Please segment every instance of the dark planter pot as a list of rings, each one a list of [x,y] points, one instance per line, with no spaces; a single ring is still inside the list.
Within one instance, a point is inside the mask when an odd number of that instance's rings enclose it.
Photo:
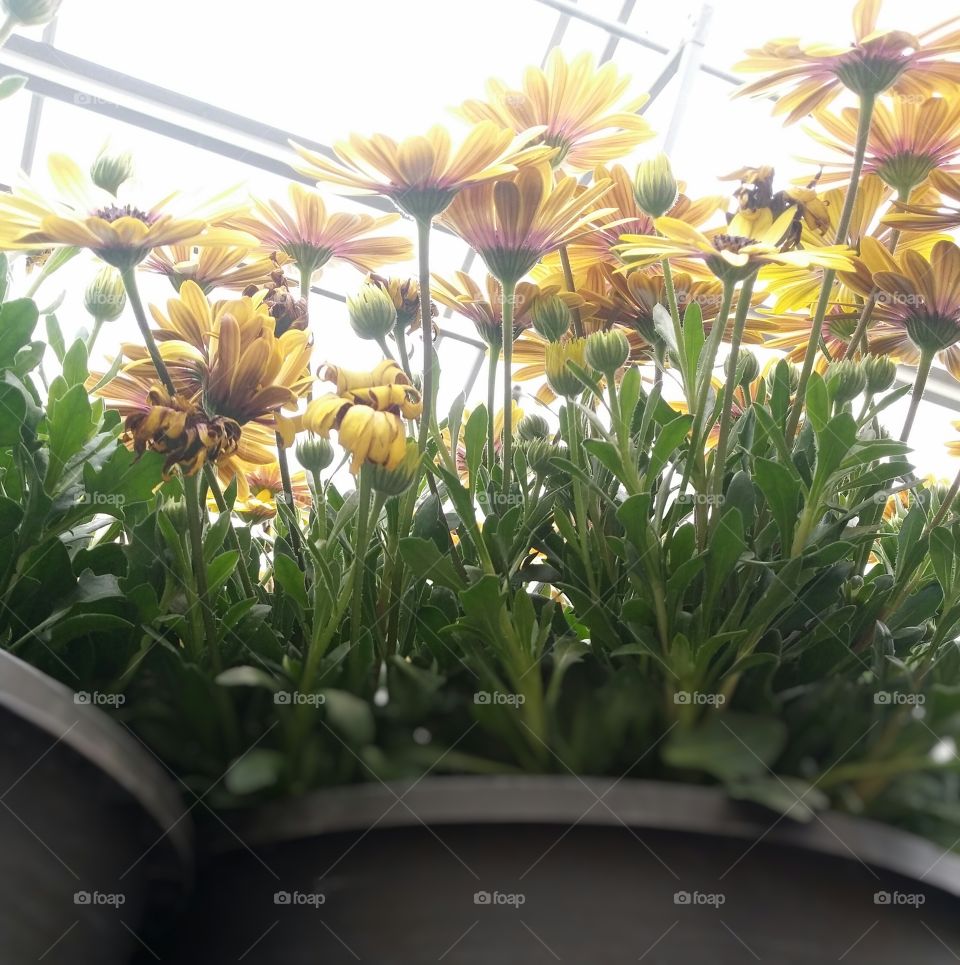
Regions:
[[[191,822],[172,782],[137,740],[95,706],[96,695],[86,700],[9,654],[0,651],[0,860],[0,964],[5,965],[126,965],[134,961],[155,961],[164,938],[156,923],[168,920],[187,889],[191,873]]]
[[[955,965],[960,948],[960,859],[916,837],[867,821],[830,813],[802,826],[765,811],[738,807],[714,789],[642,781],[536,777],[430,778],[408,785],[365,785],[319,793],[231,817],[209,834],[188,939],[175,961],[192,965],[242,962],[246,965],[308,965],[361,962],[395,965],[573,962],[606,965],[641,961],[650,965],[742,965],[756,961],[795,965],[841,962],[845,965]]]

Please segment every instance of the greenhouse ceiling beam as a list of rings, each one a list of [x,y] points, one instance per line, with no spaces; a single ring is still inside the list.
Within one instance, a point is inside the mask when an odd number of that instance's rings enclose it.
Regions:
[[[292,155],[288,141],[293,140],[329,157],[334,154],[328,146],[303,136],[249,118],[97,64],[42,43],[14,35],[0,51],[0,75],[21,74],[28,78],[27,89],[37,95],[48,97],[103,116],[157,133],[193,147],[200,148],[285,178],[312,185],[312,180],[294,171],[289,165]],[[365,196],[351,199],[379,210],[394,212],[394,207],[387,199]]]
[[[629,29],[621,23],[610,21],[590,13],[565,0],[534,0],[537,2],[594,26],[620,38],[661,54],[667,55],[673,53],[669,48]],[[743,82],[736,74],[705,64],[700,64],[700,70],[734,85],[739,85]]]

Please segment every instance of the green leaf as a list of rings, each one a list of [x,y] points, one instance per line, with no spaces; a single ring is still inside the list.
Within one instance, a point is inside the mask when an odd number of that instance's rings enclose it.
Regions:
[[[83,339],[77,339],[66,353],[63,359],[62,377],[70,387],[84,384],[88,376],[88,360],[86,347]]]
[[[21,75],[9,75],[0,80],[0,100],[4,100],[12,96],[17,93],[26,85],[28,78]]]
[[[674,419],[662,428],[651,453],[650,462],[646,473],[649,478],[658,474],[673,453],[677,450],[688,434],[693,418],[688,414],[683,414]]]
[[[45,483],[45,487],[52,492],[60,480],[64,468],[69,458],[78,452],[93,432],[92,411],[87,391],[82,384],[75,384],[56,403],[55,407],[51,405],[48,410],[48,426],[50,457]]]
[[[622,478],[624,471],[623,465],[618,449],[611,443],[597,439],[588,439],[583,442],[583,448],[594,457],[618,479]]]
[[[799,511],[801,494],[800,483],[790,471],[780,463],[762,458],[757,458],[754,464],[756,481],[762,492],[771,510],[780,532],[781,546],[790,547],[793,537],[793,532]]]
[[[0,496],[0,539],[4,538],[14,532],[19,525],[23,517],[24,513],[20,505],[6,497]]]
[[[356,745],[366,745],[373,741],[376,731],[372,710],[368,702],[346,691],[332,689],[322,690],[327,723],[349,743]]]
[[[45,316],[45,325],[47,336],[47,342],[53,350],[58,361],[62,363],[64,359],[66,351],[64,337],[57,318],[56,314],[52,313]],[[118,360],[117,369],[119,370],[119,364],[122,360],[122,356],[118,356]]]
[[[705,341],[705,336],[702,317],[702,311],[699,304],[695,299],[687,303],[682,323],[682,330],[684,345],[685,367],[685,383],[689,388],[693,387],[694,378]]]
[[[829,392],[823,379],[818,372],[813,372],[809,379],[806,392],[805,406],[808,419],[818,435],[825,429],[829,421],[830,409]]]
[[[258,667],[244,665],[230,668],[222,672],[215,678],[217,683],[222,686],[233,687],[251,687],[262,688],[272,691],[280,690],[280,680]]]
[[[224,783],[228,791],[237,795],[251,794],[277,784],[283,772],[284,756],[278,751],[261,748],[254,748],[234,760],[225,774]]]
[[[16,386],[5,382],[0,382],[0,447],[11,448],[17,445],[21,438],[21,430],[25,422],[27,407],[27,401],[22,390]]]
[[[619,400],[621,413],[624,423],[628,426],[632,425],[634,414],[641,394],[641,374],[639,368],[631,365],[624,374],[619,389]]]
[[[951,531],[944,527],[937,527],[931,532],[930,537],[929,551],[932,564],[945,598],[951,597],[953,592],[957,550],[955,539]]]
[[[441,554],[434,543],[425,539],[407,537],[400,540],[399,549],[402,558],[419,579],[428,579],[432,582],[456,591],[464,590],[465,586],[449,558]]]
[[[215,558],[208,566],[208,586],[210,594],[215,594],[231,576],[239,560],[239,551],[232,550],[224,553]]]
[[[274,578],[283,590],[299,605],[302,610],[306,610],[309,605],[305,584],[305,577],[296,562],[292,557],[281,554],[277,554],[274,561]]]
[[[477,483],[477,470],[482,460],[487,436],[488,415],[485,406],[481,404],[471,413],[464,431],[464,439],[469,480],[471,490],[475,490]]]
[[[726,711],[708,716],[693,730],[674,729],[665,742],[662,755],[668,765],[678,769],[702,771],[728,783],[765,776],[782,751],[787,739],[787,726],[778,719],[744,714],[732,711]]]
[[[35,303],[27,298],[4,303],[0,309],[0,369],[11,366],[18,351],[30,342],[39,317]]]

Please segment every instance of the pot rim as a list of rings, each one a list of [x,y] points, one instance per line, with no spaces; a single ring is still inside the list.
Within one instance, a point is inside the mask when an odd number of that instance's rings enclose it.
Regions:
[[[140,741],[95,706],[76,702],[74,691],[8,652],[0,650],[0,707],[6,708],[46,733],[94,765],[128,794],[156,823],[170,842],[179,862],[189,872],[193,864],[193,834],[191,820],[175,785],[158,760]]]
[[[322,790],[244,811],[220,814],[225,828],[214,828],[202,844],[212,854],[297,841],[333,833],[423,826],[525,824],[612,826],[693,833],[790,846],[856,861],[911,878],[960,897],[960,858],[925,838],[875,821],[833,811],[821,812],[807,824],[732,799],[720,788],[650,780],[538,775],[429,776],[418,780],[361,784]]]

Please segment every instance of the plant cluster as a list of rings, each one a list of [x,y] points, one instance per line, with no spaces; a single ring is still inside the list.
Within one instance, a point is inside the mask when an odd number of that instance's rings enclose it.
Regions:
[[[218,201],[199,211],[135,196],[128,158],[99,157],[88,175],[63,155],[50,159],[59,199],[25,185],[0,198],[1,279],[21,279],[20,262],[37,272],[25,298],[5,289],[0,319],[0,644],[80,691],[124,698],[102,701],[195,791],[224,807],[346,782],[441,773],[547,772],[719,782],[732,794],[803,820],[827,805],[876,816],[953,846],[959,825],[956,741],[960,733],[960,519],[954,509],[958,488],[916,478],[908,439],[935,359],[960,376],[960,181],[960,122],[951,85],[960,79],[960,32],[922,36],[876,29],[877,4],[861,0],[854,9],[855,42],[839,48],[774,40],[741,66],[764,74],[741,94],[780,93],[774,109],[791,123],[812,114],[825,178],[779,184],[769,166],[733,171],[731,196],[691,198],[662,155],[629,170],[619,161],[653,136],[615,67],[556,53],[517,87],[491,81],[487,99],[462,105],[468,132],[456,143],[442,127],[405,140],[351,135],[328,157],[297,146],[294,167],[314,181],[392,200],[400,215],[331,212],[321,191],[294,183],[284,201]],[[380,346],[383,361],[364,371],[315,357],[319,324],[310,281],[330,261],[347,262],[367,275],[347,305],[352,332]],[[437,411],[441,366],[433,347],[435,302],[471,322],[488,348],[488,396]],[[37,291],[82,249],[105,263],[85,294],[91,331],[66,346],[54,307],[38,309]],[[487,280],[431,274],[430,239],[439,224],[463,238],[486,265]],[[123,346],[106,372],[88,370],[96,339],[125,311],[136,319],[140,340]],[[175,291],[167,305],[144,307],[137,282],[144,271],[166,275]],[[418,278],[379,274],[415,251],[396,226],[402,214],[417,227]],[[910,393],[906,424],[886,432],[888,407]],[[913,383],[895,387],[896,362],[917,367]]]

